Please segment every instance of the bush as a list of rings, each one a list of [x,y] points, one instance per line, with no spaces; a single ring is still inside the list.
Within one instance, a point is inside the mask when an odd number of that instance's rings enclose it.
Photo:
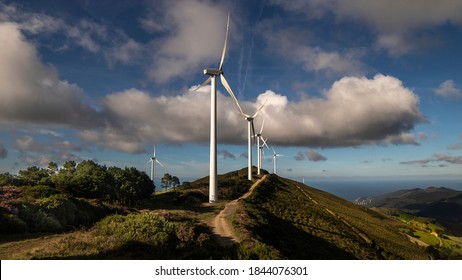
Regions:
[[[19,214],[19,218],[22,220],[28,225],[29,231],[34,232],[59,232],[63,230],[63,228],[59,221],[51,214],[46,213],[39,207],[35,205],[29,204],[24,204],[20,207]]]
[[[144,212],[124,216],[116,214],[106,217],[95,225],[95,234],[97,238],[101,236],[103,240],[108,240],[107,245],[111,250],[106,252],[105,257],[118,258],[157,259],[203,259],[223,256],[224,250],[219,250],[217,244],[212,240],[209,228],[203,225],[199,225],[193,220],[189,218],[172,214],[161,215],[150,212]]]
[[[59,191],[49,186],[43,185],[37,185],[39,186],[29,187],[25,187],[22,191],[23,197],[27,198],[38,199],[49,197],[52,195],[58,194],[60,192]]]
[[[56,194],[40,199],[37,202],[38,206],[42,208],[48,215],[52,215],[54,218],[58,220],[62,228],[67,228],[65,227],[73,226],[75,221],[78,210],[76,206],[70,199],[70,198],[62,194]]]
[[[13,214],[4,213],[0,213],[0,234],[8,234],[23,233],[27,232],[28,228],[27,224],[22,220],[15,215]]]

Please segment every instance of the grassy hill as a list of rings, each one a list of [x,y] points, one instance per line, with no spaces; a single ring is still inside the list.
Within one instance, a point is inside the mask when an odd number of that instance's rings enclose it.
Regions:
[[[45,259],[185,259],[429,259],[424,249],[411,242],[404,233],[409,228],[406,224],[366,208],[354,204],[330,194],[275,175],[269,175],[254,191],[250,197],[239,200],[237,209],[231,219],[240,241],[237,245],[226,247],[220,247],[208,223],[230,200],[237,199],[247,192],[252,184],[246,178],[246,168],[218,176],[218,182],[220,203],[208,204],[208,178],[206,177],[165,192],[159,192],[154,196],[145,200],[136,207],[126,208],[116,214],[109,214],[105,217],[84,228],[74,228],[72,232],[50,235],[45,232],[40,236],[21,236],[13,239],[11,235],[0,237],[0,259],[28,259],[32,258]],[[53,217],[51,211],[48,216]]]
[[[354,204],[333,195],[275,175],[270,175],[267,180],[258,187],[250,198],[242,201],[239,214],[234,221],[235,226],[240,230],[244,243],[261,243],[270,247],[275,257],[291,259],[426,259],[430,257],[420,247],[410,242],[404,233],[407,226],[376,212]]]

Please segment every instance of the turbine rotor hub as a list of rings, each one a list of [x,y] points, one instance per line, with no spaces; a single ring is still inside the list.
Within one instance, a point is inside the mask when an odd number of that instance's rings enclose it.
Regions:
[[[218,76],[224,73],[223,72],[223,71],[219,69],[209,68],[204,69],[204,75],[214,76]]]

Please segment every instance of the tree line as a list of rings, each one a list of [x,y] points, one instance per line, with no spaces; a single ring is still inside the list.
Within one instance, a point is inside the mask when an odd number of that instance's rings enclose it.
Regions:
[[[47,186],[61,192],[77,197],[92,199],[97,199],[113,203],[125,205],[132,205],[140,201],[145,198],[149,198],[155,189],[155,185],[150,179],[145,172],[142,172],[133,167],[127,167],[123,168],[115,167],[108,167],[98,164],[91,160],[85,160],[77,164],[75,161],[66,161],[60,169],[55,162],[50,162],[47,168],[40,168],[36,166],[31,166],[24,170],[20,170],[16,176],[9,173],[0,173],[0,186]]]

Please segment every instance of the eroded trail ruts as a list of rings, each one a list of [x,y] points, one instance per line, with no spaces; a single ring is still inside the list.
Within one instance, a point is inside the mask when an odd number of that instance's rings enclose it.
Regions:
[[[240,199],[246,198],[251,195],[253,191],[266,177],[265,174],[261,179],[257,180],[251,187],[248,192],[239,198],[232,201],[226,204],[223,210],[212,220],[211,225],[213,232],[217,238],[218,242],[223,246],[230,246],[240,241],[239,240],[235,233],[235,232],[230,220],[231,219],[231,215],[235,212],[237,204]]]

